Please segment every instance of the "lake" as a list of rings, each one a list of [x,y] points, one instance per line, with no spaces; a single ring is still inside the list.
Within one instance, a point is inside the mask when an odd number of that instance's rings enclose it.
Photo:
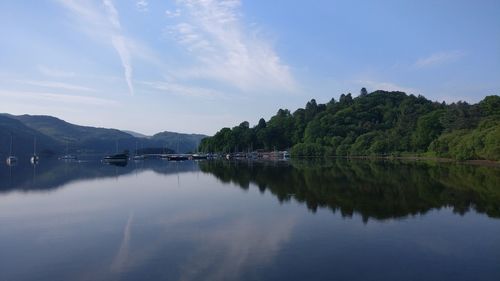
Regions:
[[[106,165],[96,161],[71,163],[42,159],[39,165],[33,166],[23,162],[14,167],[0,166],[0,280],[292,280],[500,280],[500,168],[449,163],[354,160],[229,161],[173,162],[157,160],[130,162],[125,167]]]

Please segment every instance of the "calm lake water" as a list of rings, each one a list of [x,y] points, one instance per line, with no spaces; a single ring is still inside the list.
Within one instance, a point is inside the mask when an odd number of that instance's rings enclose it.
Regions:
[[[67,163],[43,160],[35,167],[23,162],[14,167],[0,166],[0,280],[311,280],[500,280],[500,168],[452,164],[341,160],[321,161],[258,162],[236,161],[173,162],[163,161],[130,162],[124,167],[110,166],[97,162]]]

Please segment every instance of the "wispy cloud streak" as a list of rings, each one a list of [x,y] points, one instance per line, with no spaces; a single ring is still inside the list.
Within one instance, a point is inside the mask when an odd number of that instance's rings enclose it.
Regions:
[[[119,29],[121,28],[121,24],[120,24],[118,12],[114,6],[111,0],[103,0],[103,3],[106,8],[108,19],[113,26],[114,27],[117,29]]]
[[[87,2],[68,0],[58,0],[62,5],[78,17],[82,22],[84,30],[91,35],[100,38],[104,38],[109,41],[118,54],[120,58],[124,71],[124,75],[130,94],[134,95],[134,90],[132,77],[133,69],[131,61],[131,54],[128,40],[122,33],[120,20],[118,11],[111,0],[102,0],[104,11],[97,6],[92,5]]]
[[[197,60],[200,64],[185,73],[188,78],[201,78],[221,81],[245,91],[252,91],[265,87],[279,90],[290,91],[296,90],[296,84],[288,66],[284,64],[268,42],[260,37],[256,32],[245,27],[241,18],[240,7],[242,3],[238,0],[177,0],[179,9],[174,12],[166,11],[167,16],[175,17],[177,22],[171,25],[167,30],[170,36]]]
[[[129,251],[131,236],[131,227],[134,215],[131,211],[128,218],[123,231],[123,236],[121,244],[119,249],[110,267],[112,272],[121,272],[125,270],[129,256]]]
[[[431,66],[438,65],[458,60],[466,54],[462,51],[458,51],[456,50],[454,51],[442,52],[431,54],[430,56],[418,59],[415,63],[415,66],[419,68],[429,67]]]
[[[112,42],[121,59],[122,65],[124,69],[125,78],[130,92],[133,96],[134,92],[134,89],[132,81],[132,66],[130,60],[130,53],[125,40],[123,36],[117,35],[113,35],[112,38]]]
[[[44,101],[62,103],[78,104],[82,104],[96,106],[115,106],[119,104],[118,102],[111,100],[100,98],[87,96],[77,95],[70,95],[47,92],[23,91],[0,90],[0,97],[5,98],[12,99],[16,99],[27,100],[31,102],[38,101]]]
[[[185,97],[197,98],[201,98],[209,100],[217,98],[218,99],[224,98],[225,96],[224,94],[212,89],[205,88],[193,86],[188,86],[174,82],[149,81],[143,81],[139,83],[148,87],[155,90],[169,94],[174,95]]]
[[[169,10],[167,10],[165,11],[165,15],[170,18],[172,18],[179,17],[181,14],[180,9],[177,9],[173,11]]]
[[[148,5],[149,7],[149,3],[145,0],[139,0],[136,2],[136,6],[139,11],[143,12],[147,12],[149,10]]]
[[[48,81],[44,81],[24,80],[20,80],[16,82],[18,82],[23,84],[42,87],[65,90],[76,91],[95,92],[95,90],[87,87],[71,84],[62,82]]]
[[[56,69],[41,65],[40,64],[37,68],[40,72],[41,73],[46,76],[61,78],[65,78],[74,77],[76,74],[73,72],[64,71],[57,69]]]
[[[111,35],[112,41],[114,47],[118,53],[121,60],[127,85],[131,94],[134,95],[134,89],[132,81],[132,68],[129,49],[126,41],[124,37],[120,33],[121,26],[118,13],[111,0],[102,0],[105,6],[107,11],[108,18],[111,23],[116,30],[116,34]]]

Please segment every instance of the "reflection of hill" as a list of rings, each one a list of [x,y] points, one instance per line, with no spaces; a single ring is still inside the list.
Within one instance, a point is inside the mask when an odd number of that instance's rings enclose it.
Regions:
[[[55,159],[51,160],[46,159],[35,167],[26,162],[21,163],[15,167],[0,166],[0,193],[17,190],[22,191],[44,191],[58,188],[70,182],[82,180],[97,179],[117,177],[136,172],[151,170],[156,173],[166,175],[180,173],[190,172],[199,170],[198,165],[192,161],[178,162],[173,162],[157,160],[135,162],[131,161],[124,167],[109,165],[97,161],[81,162],[67,162],[59,161]]]
[[[247,190],[250,183],[257,185],[262,192],[267,190],[277,197],[280,202],[292,200],[306,204],[310,210],[315,211],[319,208],[328,208],[334,211],[340,211],[343,216],[350,216],[354,213],[360,214],[366,222],[369,218],[384,219],[425,213],[432,209],[449,206],[453,207],[455,212],[462,214],[472,208],[479,212],[483,212],[493,217],[500,217],[500,174],[497,168],[449,164],[405,163],[393,161],[382,162],[337,160],[329,162],[314,162],[294,161],[290,164],[283,163],[205,162],[200,164],[201,171],[213,174],[223,182],[232,182]]]

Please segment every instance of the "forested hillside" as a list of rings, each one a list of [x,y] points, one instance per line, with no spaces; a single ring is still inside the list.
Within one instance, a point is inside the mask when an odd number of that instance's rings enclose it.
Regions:
[[[41,154],[52,154],[57,150],[62,148],[62,145],[53,139],[27,126],[20,121],[0,114],[0,160],[4,160],[8,156],[12,154],[19,156],[32,156],[34,149],[34,143],[35,137],[37,142],[37,152]],[[12,152],[11,149],[11,139],[12,141]]]
[[[133,136],[129,133],[117,129],[101,128],[76,125],[51,116],[35,115],[20,115],[0,114],[0,155],[3,160],[10,152],[10,141],[12,136],[13,143],[12,154],[19,156],[31,155],[33,151],[33,144],[36,136],[37,142],[37,152],[43,155],[59,155],[67,153],[80,155],[103,154],[111,154],[119,151],[128,150],[132,152],[137,148],[143,153],[184,153],[195,151],[201,139],[205,137],[204,135],[163,132],[150,137]]]
[[[172,132],[165,131],[165,132],[158,133],[150,137],[147,143],[151,146],[162,147],[167,147],[171,149],[176,152],[183,153],[188,152],[192,152],[196,151],[199,145],[201,140],[206,137],[206,135],[196,134],[187,134]]]
[[[452,158],[461,160],[474,159],[500,160],[500,96],[486,96],[481,102],[473,105],[463,102],[449,104],[433,102],[421,96],[408,95],[402,92],[375,91],[369,94],[363,89],[358,97],[352,98],[351,94],[341,95],[338,101],[334,99],[325,104],[317,104],[314,99],[292,113],[285,109],[279,109],[276,115],[266,121],[261,118],[256,126],[250,128],[246,121],[233,128],[223,128],[212,137],[202,140],[199,150],[224,152],[245,151],[258,149],[277,150],[291,149],[292,155],[297,156],[352,156],[422,154],[429,156]]]

